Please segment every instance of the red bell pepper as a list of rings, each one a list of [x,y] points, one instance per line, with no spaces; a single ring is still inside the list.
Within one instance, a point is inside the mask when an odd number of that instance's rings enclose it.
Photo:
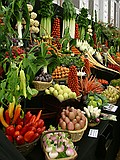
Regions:
[[[15,131],[14,136],[15,140],[20,134],[20,131]]]
[[[42,128],[44,125],[44,120],[42,119],[40,119],[37,121],[38,123],[37,122],[38,126],[36,126]]]
[[[33,142],[35,140],[39,137],[39,134],[37,133],[36,132],[30,140],[29,143]]]
[[[9,141],[13,143],[13,137],[9,135],[6,134],[6,138],[7,137]]]
[[[19,145],[21,145],[25,143],[24,137],[22,135],[18,135],[16,138],[16,143]]]
[[[36,127],[34,126],[29,126],[28,130],[31,131],[37,132],[36,131]]]
[[[42,134],[42,129],[41,128],[37,128],[36,132],[40,135]]]
[[[7,130],[5,130],[7,135],[14,136],[15,131],[15,127],[12,125],[9,126],[5,129]]]
[[[35,134],[34,131],[27,131],[24,136],[24,140],[27,142],[31,142],[30,141],[34,135]]]
[[[32,124],[30,121],[29,123],[24,126],[21,130],[20,132],[22,136],[23,135],[27,132],[29,128]]]
[[[16,131],[20,131],[22,129],[22,125],[17,125],[15,128]]]

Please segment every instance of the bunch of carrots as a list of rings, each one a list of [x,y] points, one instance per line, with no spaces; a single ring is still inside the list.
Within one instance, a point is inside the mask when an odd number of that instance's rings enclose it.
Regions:
[[[83,80],[82,77],[79,82],[80,86],[80,92],[84,95],[91,93],[89,92],[98,93],[102,93],[103,89],[102,85],[100,85],[102,84],[96,81],[96,76],[95,78],[92,74],[89,78],[87,77],[86,76]]]

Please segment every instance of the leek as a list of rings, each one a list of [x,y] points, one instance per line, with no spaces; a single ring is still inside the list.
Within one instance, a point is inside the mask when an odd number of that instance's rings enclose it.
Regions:
[[[40,36],[41,38],[44,34],[45,37],[51,36],[51,18],[53,15],[53,8],[54,10],[53,4],[53,0],[43,0],[41,1],[40,2],[40,6],[39,13],[41,17],[40,32]]]
[[[75,34],[75,25],[76,11],[74,5],[71,0],[64,0],[63,5],[62,3],[63,9],[63,23],[62,38],[64,36],[64,32],[67,26],[68,28],[69,26],[69,31],[71,38],[75,39],[74,38]]]

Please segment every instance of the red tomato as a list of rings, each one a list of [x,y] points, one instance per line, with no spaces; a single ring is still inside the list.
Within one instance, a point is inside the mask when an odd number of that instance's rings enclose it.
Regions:
[[[6,130],[6,134],[12,136],[14,136],[15,130],[14,126],[12,125],[11,125],[7,127]]]
[[[15,131],[14,135],[14,139],[15,138],[20,135],[20,131]]]
[[[13,137],[9,135],[6,135],[6,136],[9,140],[10,141],[13,143]]]
[[[22,125],[17,125],[15,128],[16,131],[20,131],[22,129]]]
[[[22,135],[18,135],[16,138],[16,143],[19,145],[21,145],[25,143],[24,137]]]
[[[27,131],[24,136],[24,140],[27,142],[29,142],[34,135],[35,134],[34,131]]]

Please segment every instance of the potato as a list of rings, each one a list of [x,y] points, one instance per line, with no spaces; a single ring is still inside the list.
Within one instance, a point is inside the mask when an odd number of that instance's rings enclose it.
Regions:
[[[72,120],[73,124],[76,124],[78,122],[76,121],[78,120],[74,119]]]
[[[69,121],[71,120],[67,117],[66,116],[64,121],[67,123],[71,122]]]
[[[69,112],[68,116],[70,120],[73,120],[75,117],[75,115],[73,111]]]
[[[80,116],[76,116],[76,119],[79,124],[81,117]]]
[[[86,123],[82,120],[81,119],[79,123],[81,127],[81,129],[84,128],[85,124]]]
[[[74,129],[74,124],[71,122],[70,121],[67,125],[67,129],[71,131],[75,130]]]
[[[60,125],[63,130],[67,129],[66,128],[66,124],[64,120]]]
[[[74,127],[75,127],[75,130],[80,130],[81,128],[80,124],[78,123],[76,123]]]

